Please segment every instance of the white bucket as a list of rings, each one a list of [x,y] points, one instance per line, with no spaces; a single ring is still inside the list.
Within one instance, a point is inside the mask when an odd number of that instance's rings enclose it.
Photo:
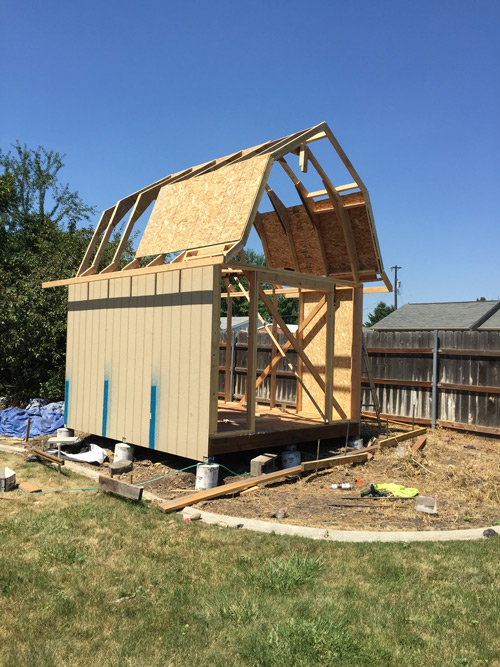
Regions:
[[[133,461],[134,455],[134,446],[124,443],[116,443],[114,451],[114,462],[121,461]]]
[[[300,465],[301,461],[301,455],[299,451],[293,450],[286,450],[281,452],[282,468],[289,468],[294,467]]]
[[[201,491],[211,489],[218,485],[219,465],[217,464],[212,464],[198,463],[196,470],[196,480],[195,489]]]

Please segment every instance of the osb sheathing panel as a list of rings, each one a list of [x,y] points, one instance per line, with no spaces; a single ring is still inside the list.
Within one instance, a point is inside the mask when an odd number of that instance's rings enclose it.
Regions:
[[[339,405],[344,414],[339,413],[334,406],[333,411],[333,419],[346,418],[351,418],[351,370],[353,311],[352,290],[348,288],[336,291],[335,309],[334,368],[333,397]],[[306,354],[324,379],[325,375],[326,329],[326,314],[314,325],[306,328],[303,343]],[[324,393],[305,366],[303,366],[303,382],[320,407],[324,409]],[[314,308],[323,295],[316,292],[304,292],[304,312],[305,318]],[[317,413],[316,409],[307,392],[303,391],[303,413]]]
[[[324,275],[323,263],[315,229],[303,206],[296,206],[288,209],[291,228],[298,258],[300,271],[317,275]],[[323,210],[326,205],[319,201],[321,205],[317,211],[317,216],[321,237],[325,250],[330,274],[343,274],[351,270],[343,228],[335,212],[328,203],[330,208]],[[350,219],[355,246],[357,251],[359,270],[379,271],[379,266],[367,210],[363,205],[346,209]],[[289,268],[291,264],[287,241],[276,213],[268,212],[261,215],[269,252],[268,265],[273,268]],[[352,200],[360,198],[361,193],[353,193]]]
[[[161,189],[137,251],[137,257],[173,252],[239,240],[243,237],[256,200],[261,193],[266,172],[270,159],[269,155],[261,155],[233,165],[229,165],[213,172],[170,185],[166,185]]]

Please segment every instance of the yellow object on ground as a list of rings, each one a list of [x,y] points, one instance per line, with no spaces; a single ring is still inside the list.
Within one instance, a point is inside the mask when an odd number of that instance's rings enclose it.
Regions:
[[[376,484],[375,487],[378,490],[385,490],[397,497],[408,498],[413,497],[418,495],[419,493],[418,489],[415,488],[405,487],[401,485],[393,483],[384,483],[382,484]]]

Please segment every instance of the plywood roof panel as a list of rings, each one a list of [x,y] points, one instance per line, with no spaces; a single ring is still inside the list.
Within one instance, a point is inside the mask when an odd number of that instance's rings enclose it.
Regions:
[[[240,240],[245,234],[249,220],[256,211],[255,205],[260,200],[270,164],[270,156],[265,154],[234,164],[230,164],[215,171],[170,185],[166,185],[161,189],[135,256],[140,257],[208,246]]]

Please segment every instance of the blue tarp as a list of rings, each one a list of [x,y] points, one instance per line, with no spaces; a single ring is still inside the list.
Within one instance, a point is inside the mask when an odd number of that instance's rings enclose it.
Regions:
[[[64,403],[62,402],[48,404],[42,399],[32,399],[26,409],[14,408],[7,408],[0,411],[0,433],[7,436],[14,437],[22,437],[26,436],[27,420],[31,419],[30,432],[30,437],[36,437],[42,435],[54,434],[58,428],[64,427]]]

